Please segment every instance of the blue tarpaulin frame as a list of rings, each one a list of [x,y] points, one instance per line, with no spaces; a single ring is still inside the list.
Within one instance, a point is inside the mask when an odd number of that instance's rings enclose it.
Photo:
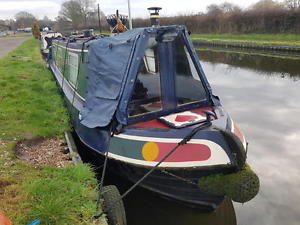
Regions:
[[[186,110],[201,106],[218,104],[218,101],[213,97],[211,88],[205,76],[194,48],[184,26],[167,26],[169,27],[147,28],[141,28],[130,30],[124,33],[114,36],[102,38],[89,43],[88,66],[88,76],[86,100],[84,108],[81,112],[82,117],[81,124],[89,128],[102,127],[108,126],[111,122],[114,116],[119,124],[124,125],[128,124],[129,120],[133,122],[140,120],[145,120],[172,113],[173,112]],[[140,64],[143,59],[150,35],[159,35],[160,33],[175,31],[182,36],[204,87],[208,98],[204,101],[186,105],[176,108],[174,104],[174,100],[165,101],[164,109],[159,112],[152,113],[131,119],[128,118],[127,108],[133,93],[134,87],[137,77]],[[175,69],[167,65],[172,65],[172,57],[169,57],[173,48],[171,43],[159,43],[161,58],[161,68],[167,77],[174,77]],[[171,92],[173,87],[162,87]],[[167,85],[164,81],[162,85]],[[172,96],[172,93],[167,95]]]

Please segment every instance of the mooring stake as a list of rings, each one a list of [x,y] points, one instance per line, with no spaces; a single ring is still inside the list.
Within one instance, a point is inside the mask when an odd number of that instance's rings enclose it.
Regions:
[[[79,154],[73,137],[71,133],[69,132],[65,132],[65,138],[71,155],[72,159],[72,160],[74,163],[75,164],[79,164],[83,163],[83,162]]]

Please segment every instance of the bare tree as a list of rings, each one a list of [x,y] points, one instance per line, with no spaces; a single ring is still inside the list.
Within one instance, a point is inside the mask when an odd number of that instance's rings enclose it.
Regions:
[[[261,0],[257,2],[253,5],[252,5],[251,9],[259,12],[260,11],[270,11],[278,9],[281,9],[282,7],[282,5],[275,1],[271,0]]]
[[[60,21],[64,21],[69,22],[72,24],[73,29],[79,29],[80,25],[82,24],[83,18],[80,2],[75,0],[71,0],[63,3],[61,7],[61,11],[59,13],[59,17]]]
[[[42,20],[46,22],[47,22],[51,21],[48,16],[44,16]]]
[[[52,28],[54,25],[55,23],[56,22],[50,19],[46,16],[44,16],[43,19],[38,21],[38,23],[41,29],[42,28],[46,28],[44,27]]]
[[[226,2],[219,4],[208,5],[206,13],[202,13],[169,17],[161,17],[161,25],[183,24],[187,26],[188,30],[194,33],[280,33],[284,32],[289,33],[300,33],[300,13],[299,0],[286,0],[285,5],[277,1],[279,0],[260,0],[250,7],[245,9],[241,9],[230,3]],[[142,26],[149,26],[149,19],[136,18],[134,21],[135,26],[141,27]]]
[[[221,3],[219,7],[223,12],[224,13],[230,13],[239,11],[240,13],[241,9],[239,6],[238,6],[232,3],[226,2],[222,3]]]
[[[285,6],[290,9],[300,9],[300,0],[285,0]]]
[[[86,26],[88,22],[88,20],[92,12],[95,12],[96,6],[95,0],[77,0],[79,3],[81,7],[81,12],[83,16],[84,20],[84,25]]]
[[[212,4],[206,7],[208,16],[209,15],[214,15],[212,16],[217,15],[218,15],[222,13],[223,12],[219,5],[215,4]]]
[[[31,27],[36,20],[37,22],[37,19],[31,14],[25,11],[22,11],[20,12],[15,15],[16,23],[16,27],[18,28],[22,28]]]
[[[62,31],[67,30],[74,29],[72,23],[72,22],[61,16],[59,16],[55,18],[56,22],[54,26],[54,30]]]
[[[79,29],[83,28],[92,27],[96,25],[98,20],[96,4],[95,0],[68,0],[62,4],[57,21],[62,25],[63,24],[68,25],[66,24],[71,24],[72,28],[75,29]],[[99,12],[101,13],[101,17],[104,18],[105,16],[103,12]]]

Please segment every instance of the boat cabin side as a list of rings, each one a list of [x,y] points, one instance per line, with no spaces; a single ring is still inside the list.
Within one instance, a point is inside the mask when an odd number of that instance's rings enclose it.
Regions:
[[[71,43],[67,40],[59,39],[55,39],[57,40],[53,40],[51,47],[51,60],[53,60],[52,65],[56,67],[56,69],[65,80],[66,83],[76,91],[78,97],[79,95],[81,99],[85,99],[86,90],[87,74],[87,66],[86,62],[87,62],[88,51],[86,47],[83,43],[84,43],[85,39],[77,40],[74,39]]]

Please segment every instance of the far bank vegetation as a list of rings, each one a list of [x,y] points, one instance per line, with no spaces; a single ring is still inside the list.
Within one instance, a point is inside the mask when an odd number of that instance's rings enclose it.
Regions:
[[[205,12],[200,12],[192,14],[183,14],[174,16],[162,17],[160,21],[160,25],[167,25],[182,24],[186,26],[193,34],[208,33],[293,33],[300,34],[300,0],[261,0],[247,8],[242,8],[230,2],[224,2],[220,4],[212,4],[208,6]],[[97,2],[96,0],[67,0],[62,3],[61,8],[55,20],[51,20],[46,15],[43,19],[39,20],[29,13],[25,12],[20,12],[15,15],[15,20],[0,20],[0,30],[2,25],[3,26],[13,30],[20,28],[31,27],[33,23],[37,23],[42,28],[47,26],[61,32],[89,29],[93,28],[97,30],[99,29]],[[133,23],[134,27],[143,27],[151,25],[147,14],[142,18],[134,18]],[[109,26],[106,22],[105,15],[100,9],[100,14],[102,31],[109,31]],[[163,8],[162,15],[167,11]],[[198,4],[202,4],[200,0]],[[118,4],[115,8],[118,9]],[[170,11],[166,13],[170,14]],[[184,2],[183,5],[184,12]]]
[[[220,4],[212,4],[207,7],[207,12],[205,13],[200,12],[195,14],[183,14],[178,16],[168,17],[162,17],[160,21],[161,25],[180,24],[185,24],[192,33],[300,33],[300,0],[287,0],[283,2],[279,2],[271,0],[261,0],[254,4],[249,8],[243,9],[231,3],[227,2]],[[140,27],[149,25],[148,19],[134,19],[134,27]]]

